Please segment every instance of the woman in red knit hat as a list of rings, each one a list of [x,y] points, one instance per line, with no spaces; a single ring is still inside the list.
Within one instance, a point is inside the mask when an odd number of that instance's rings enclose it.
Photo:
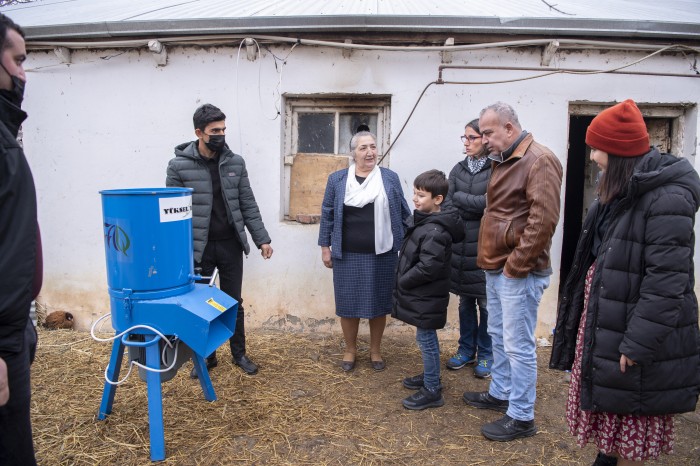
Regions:
[[[672,452],[674,439],[673,414],[695,410],[700,388],[700,358],[697,299],[694,293],[694,218],[700,204],[700,177],[688,161],[650,148],[647,130],[640,111],[631,99],[600,112],[587,129],[586,142],[591,148],[591,158],[603,171],[598,188],[598,198],[591,205],[580,236],[573,265],[560,298],[550,368],[572,371],[567,407],[567,425],[581,446],[593,441],[600,450],[593,465],[636,464]]]

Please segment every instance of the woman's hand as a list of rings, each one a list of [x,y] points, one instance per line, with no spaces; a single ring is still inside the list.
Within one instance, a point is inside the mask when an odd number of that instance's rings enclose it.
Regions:
[[[620,369],[622,373],[626,373],[625,372],[627,366],[632,366],[636,364],[633,360],[627,357],[623,354],[622,353],[620,360]]]
[[[333,266],[331,255],[331,251],[329,247],[322,247],[322,260],[324,265],[328,268],[332,268]]]

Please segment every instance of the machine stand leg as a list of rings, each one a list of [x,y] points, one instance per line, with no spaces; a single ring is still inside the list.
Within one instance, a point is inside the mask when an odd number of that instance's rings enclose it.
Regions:
[[[156,461],[165,460],[165,454],[162,398],[161,379],[160,373],[148,371],[147,376],[147,387],[150,437],[151,453],[151,460]],[[146,347],[146,364],[149,368],[160,369],[160,350],[158,344],[153,344]]]
[[[194,353],[192,356],[193,363],[196,371],[206,400],[211,402],[212,401],[216,401],[216,395],[208,372],[206,369],[206,364],[204,358],[198,354]]]
[[[160,461],[165,459],[165,448],[163,418],[163,406],[161,380],[161,374],[157,372],[146,371],[149,425],[151,461]],[[145,342],[137,343],[128,342],[128,337],[119,338],[114,340],[110,360],[107,371],[107,377],[112,381],[118,380],[125,348],[124,339],[127,339],[127,344],[146,348],[146,366],[153,369],[161,369],[159,337],[155,335],[147,335]],[[216,401],[216,395],[203,357],[195,353],[192,358],[206,401]],[[111,412],[117,386],[109,383],[105,382],[102,400],[98,414],[98,420],[104,420]]]
[[[114,381],[118,380],[124,351],[124,345],[119,337],[113,341],[112,353],[107,371],[107,376],[110,380]],[[105,381],[103,395],[98,415],[98,420],[104,420],[107,415],[111,414],[115,394],[117,386],[109,383]]]

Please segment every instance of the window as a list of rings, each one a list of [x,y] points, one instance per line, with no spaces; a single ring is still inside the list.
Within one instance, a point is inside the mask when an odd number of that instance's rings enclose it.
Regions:
[[[315,97],[306,96],[302,97],[287,97],[286,104],[284,165],[285,189],[285,219],[305,223],[318,223],[328,175],[333,172],[348,167],[349,161],[349,143],[353,135],[365,124],[373,134],[377,134],[377,144],[380,155],[388,146],[388,132],[389,98],[385,96],[373,97],[361,96]]]

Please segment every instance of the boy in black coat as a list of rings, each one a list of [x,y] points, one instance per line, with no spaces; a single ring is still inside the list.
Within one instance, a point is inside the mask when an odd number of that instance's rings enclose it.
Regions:
[[[419,391],[403,400],[404,408],[416,410],[442,406],[444,402],[440,380],[440,352],[436,330],[445,327],[450,287],[450,261],[453,243],[464,239],[464,227],[455,210],[441,211],[441,206],[449,187],[445,174],[438,170],[430,170],[415,178],[413,202],[416,208],[413,218],[413,225],[408,228],[399,255],[393,299],[392,316],[417,327],[416,340],[421,350],[424,368],[423,374],[404,379],[403,386]]]

